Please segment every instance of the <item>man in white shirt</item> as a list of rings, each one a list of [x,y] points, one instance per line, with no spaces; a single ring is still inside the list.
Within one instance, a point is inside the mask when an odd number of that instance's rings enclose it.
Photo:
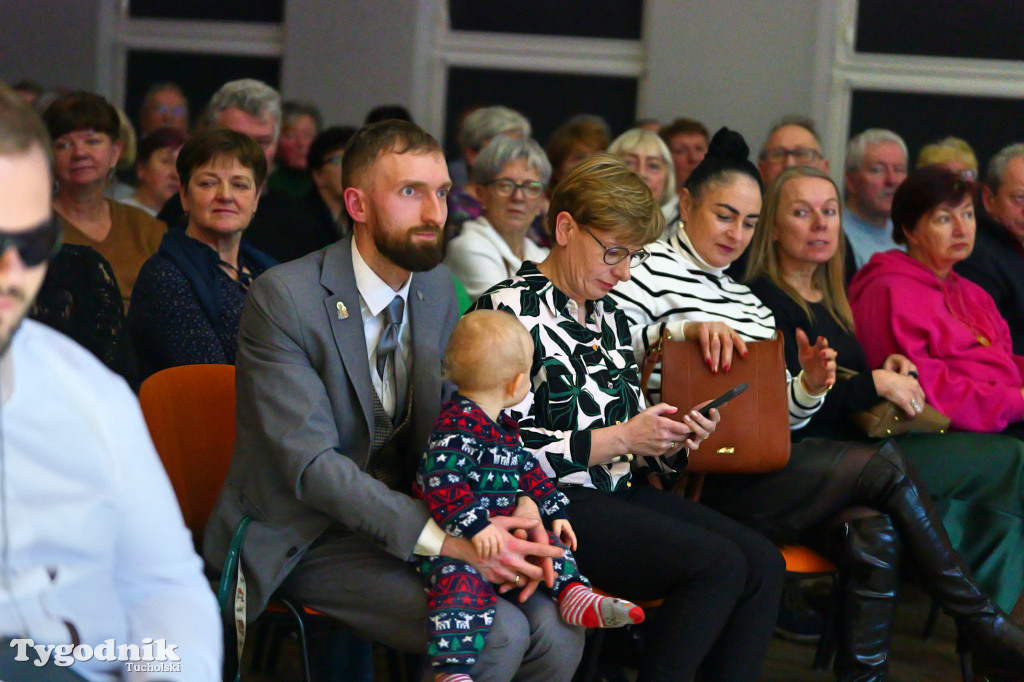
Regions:
[[[861,267],[877,252],[903,248],[892,240],[892,222],[890,216],[893,197],[897,188],[907,176],[908,151],[905,142],[894,132],[883,129],[869,129],[851,138],[848,144],[845,169],[846,202],[843,213],[842,228],[853,248],[857,266]]]
[[[0,89],[0,387],[3,393],[0,426],[0,680],[91,679],[211,681],[220,679],[222,636],[215,600],[202,571],[170,486],[152,444],[135,397],[124,382],[71,340],[25,316],[46,275],[47,263],[59,247],[58,229],[52,218],[48,139],[39,117],[7,90]]]
[[[365,126],[349,141],[344,153],[343,180],[345,208],[353,223],[352,236],[312,254],[269,270],[253,283],[241,318],[237,372],[237,441],[231,468],[207,528],[205,550],[210,564],[220,567],[242,516],[251,517],[241,555],[248,591],[248,616],[256,617],[275,589],[344,623],[357,634],[408,652],[426,653],[426,596],[410,561],[415,555],[456,557],[472,564],[491,582],[532,592],[543,572],[525,556],[557,557],[562,551],[538,541],[545,536],[535,507],[521,501],[517,516],[495,520],[507,531],[525,527],[535,542],[508,537],[509,551],[498,560],[480,560],[467,539],[445,535],[431,520],[424,504],[410,496],[411,483],[446,390],[441,376],[441,359],[458,313],[450,272],[439,266],[450,181],[441,148],[433,138],[411,123],[391,120]],[[552,600],[536,594],[518,608],[499,599],[494,628],[471,675],[475,681],[570,679],[582,653],[582,631],[562,623]]]

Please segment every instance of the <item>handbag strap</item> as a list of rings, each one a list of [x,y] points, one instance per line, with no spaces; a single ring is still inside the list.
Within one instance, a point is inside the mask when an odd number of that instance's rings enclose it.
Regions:
[[[241,664],[246,634],[246,603],[247,589],[240,554],[251,518],[247,515],[242,517],[232,538],[221,575],[218,593],[218,600],[221,611],[226,611],[234,595],[234,618],[236,634],[237,656],[238,667],[234,682],[240,682]],[[233,586],[231,578],[236,578]]]
[[[658,343],[653,347],[649,349],[644,359],[642,369],[640,380],[640,387],[645,399],[649,406],[651,403],[650,394],[648,388],[649,381],[654,369],[661,361],[665,342],[670,338],[668,330],[664,329]]]

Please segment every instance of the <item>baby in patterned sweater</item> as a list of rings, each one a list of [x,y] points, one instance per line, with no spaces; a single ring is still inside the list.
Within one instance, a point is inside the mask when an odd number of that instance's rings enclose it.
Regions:
[[[459,390],[442,408],[417,474],[414,492],[425,500],[433,518],[448,535],[468,537],[482,559],[502,554],[507,535],[488,520],[494,515],[511,516],[521,495],[528,496],[536,502],[543,520],[550,525],[549,540],[565,549],[565,557],[554,561],[556,578],[551,593],[565,622],[588,627],[617,627],[643,621],[643,610],[628,601],[597,595],[579,572],[572,554],[577,542],[566,512],[568,499],[556,489],[534,456],[521,445],[517,424],[501,410],[519,404],[530,390],[530,375],[534,346],[529,334],[518,318],[503,311],[481,310],[466,314],[453,329],[445,357],[446,371]],[[470,682],[468,671],[475,664],[495,613],[496,591],[470,564],[441,556],[418,558],[418,567],[428,594],[428,649],[437,682]]]

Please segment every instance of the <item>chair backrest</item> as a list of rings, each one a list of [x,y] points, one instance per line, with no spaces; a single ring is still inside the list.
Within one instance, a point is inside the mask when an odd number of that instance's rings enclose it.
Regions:
[[[191,530],[196,546],[200,544],[205,526],[230,466],[236,433],[235,420],[235,366],[205,364],[174,367],[153,374],[143,382],[139,396],[140,403],[150,434],[175,491],[186,525]]]

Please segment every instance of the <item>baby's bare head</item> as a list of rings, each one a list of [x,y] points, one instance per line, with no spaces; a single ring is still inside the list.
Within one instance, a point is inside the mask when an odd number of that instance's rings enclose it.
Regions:
[[[460,319],[450,337],[445,356],[446,375],[461,391],[477,391],[494,389],[508,385],[518,374],[523,373],[529,376],[534,347],[531,336],[519,319],[511,313],[497,310],[477,310],[467,314]]]

